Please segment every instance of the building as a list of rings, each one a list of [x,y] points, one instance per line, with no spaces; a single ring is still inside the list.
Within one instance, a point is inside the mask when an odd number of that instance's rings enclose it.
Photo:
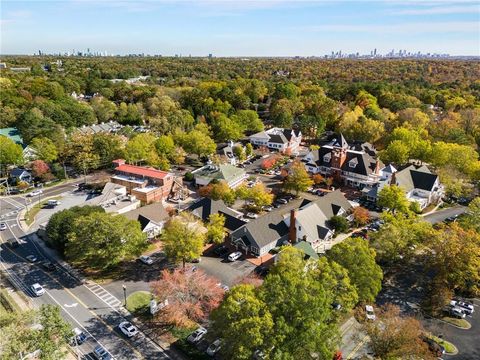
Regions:
[[[286,205],[281,211],[275,210],[249,222],[231,233],[231,243],[245,253],[258,257],[266,254],[276,247],[288,244],[295,244],[305,241],[317,253],[322,253],[331,246],[334,230],[329,227],[328,222],[333,215],[348,216],[352,206],[338,189],[315,201],[303,200],[295,200]]]
[[[180,186],[182,185],[178,183],[180,180],[175,179],[174,174],[152,168],[126,164],[124,159],[120,159],[113,162],[115,167],[114,171],[115,173],[111,178],[111,182],[124,186],[125,186],[127,193],[134,196],[144,204],[166,200],[174,189],[174,184]]]
[[[133,210],[137,208],[141,205],[139,200],[133,195],[128,195],[126,187],[121,185],[108,182],[104,187],[100,195],[96,196],[85,201],[84,205],[89,206],[101,206],[107,213],[120,214],[128,212]]]
[[[162,231],[165,224],[169,219],[169,215],[161,202],[156,202],[130,211],[123,214],[126,217],[131,220],[135,220],[139,222],[142,232],[146,233],[148,239],[152,239],[158,236]]]
[[[360,188],[370,185],[376,184],[380,178],[380,169],[385,165],[376,157],[376,151],[370,143],[360,143],[348,144],[342,134],[320,147],[319,149],[310,151],[302,160],[305,164],[306,170],[314,174],[319,173],[326,177],[332,177],[350,186],[354,186]]]
[[[223,162],[235,166],[239,163],[240,159],[235,155],[234,149],[235,147],[239,147],[244,151],[245,151],[244,146],[240,143],[239,142],[235,143],[231,141],[224,145],[223,146],[219,146],[217,153],[220,157]]]
[[[262,131],[252,135],[249,138],[252,145],[259,147],[267,147],[270,149],[277,150],[284,153],[286,152],[297,153],[302,139],[302,135],[299,130],[279,128],[275,127],[268,130]]]
[[[225,218],[225,226],[226,230],[230,233],[236,230],[247,223],[240,218],[243,214],[226,206],[222,200],[214,200],[207,198],[201,198],[200,200],[195,202],[186,209],[190,212],[195,216],[201,219],[206,224],[209,220],[210,215],[215,214],[222,214]]]
[[[122,125],[115,121],[109,121],[109,122],[91,125],[90,126],[84,125],[78,128],[75,130],[84,134],[108,133],[115,133],[124,127]]]
[[[31,183],[33,179],[32,175],[30,171],[23,168],[15,167],[17,168],[12,169],[9,174],[10,179],[11,179],[18,183],[18,182],[22,181],[27,183]]]
[[[233,189],[237,187],[249,177],[245,170],[234,166],[229,164],[221,164],[219,165],[209,164],[192,172],[197,186],[205,186],[209,184],[213,181],[222,181],[228,184],[229,187]]]

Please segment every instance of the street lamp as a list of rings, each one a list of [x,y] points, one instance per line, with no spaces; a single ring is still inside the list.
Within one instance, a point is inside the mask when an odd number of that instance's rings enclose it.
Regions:
[[[124,305],[126,308],[127,303],[126,294],[126,286],[124,285],[122,285],[123,289],[124,297]]]

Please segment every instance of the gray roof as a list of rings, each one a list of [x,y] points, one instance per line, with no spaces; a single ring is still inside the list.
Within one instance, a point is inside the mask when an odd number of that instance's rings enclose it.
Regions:
[[[438,175],[432,173],[425,165],[418,167],[411,165],[404,169],[395,173],[395,181],[397,185],[401,187],[407,192],[408,192],[414,189],[419,189],[428,191],[432,191],[435,183],[438,177]]]
[[[156,202],[127,212],[123,214],[126,217],[131,220],[136,220],[140,222],[143,230],[150,221],[158,224],[168,220],[169,216],[162,203],[160,202]]]
[[[207,222],[211,214],[222,214],[225,218],[225,226],[228,230],[233,231],[244,225],[246,222],[242,220],[237,218],[240,214],[226,206],[222,200],[214,200],[207,198],[202,198],[201,200],[194,203],[187,208],[188,212],[189,211],[195,216],[202,219],[202,221]]]

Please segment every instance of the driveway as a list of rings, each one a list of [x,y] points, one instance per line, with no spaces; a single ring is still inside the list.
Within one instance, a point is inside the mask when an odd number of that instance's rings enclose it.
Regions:
[[[456,205],[445,209],[439,210],[431,214],[424,216],[424,219],[432,224],[438,223],[443,221],[447,218],[453,216],[462,214],[466,212],[467,208],[467,207],[460,205]]]

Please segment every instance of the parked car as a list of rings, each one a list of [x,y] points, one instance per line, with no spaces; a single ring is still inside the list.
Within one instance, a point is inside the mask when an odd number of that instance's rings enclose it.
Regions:
[[[45,289],[38,283],[34,283],[31,287],[32,292],[37,296],[43,296],[41,295],[45,294]]]
[[[87,339],[88,337],[88,335],[86,334],[78,328],[75,327],[73,330],[74,334],[74,336],[72,340],[72,345],[74,346],[83,344]]]
[[[98,360],[111,360],[113,359],[109,352],[101,346],[99,345],[97,346],[96,346],[93,352],[94,357]]]
[[[263,206],[262,208],[264,211],[271,212],[273,210],[273,206]]]
[[[221,348],[221,341],[220,339],[216,339],[213,343],[211,343],[206,352],[209,356],[214,356]]]
[[[34,255],[28,255],[25,257],[29,262],[33,263],[37,261],[37,257]]]
[[[32,197],[37,196],[42,194],[44,192],[41,190],[35,190],[33,191],[28,194],[27,193],[27,197]]]
[[[242,254],[241,252],[237,251],[235,252],[234,252],[228,255],[228,261],[233,262],[241,258]]]
[[[188,342],[193,344],[199,342],[207,333],[207,329],[200,327],[188,336],[187,339]]]
[[[201,261],[201,257],[196,257],[198,258],[193,258],[188,260],[188,262],[193,263],[200,263]]]
[[[462,308],[454,306],[449,309],[449,315],[453,317],[458,318],[460,319],[465,318],[466,315]]]
[[[4,223],[0,223],[0,231],[3,231],[7,229],[7,225]]]
[[[246,215],[247,218],[254,219],[258,218],[258,215],[254,213],[250,212],[249,211]]]
[[[43,261],[41,265],[45,270],[50,271],[54,271],[56,270],[56,266],[52,263],[47,261]]]
[[[264,265],[261,265],[255,268],[255,273],[260,276],[266,276],[269,272],[269,267]]]
[[[129,338],[134,336],[138,333],[138,329],[128,321],[124,321],[119,324],[119,328],[123,334],[124,334]]]
[[[277,202],[281,204],[287,204],[288,202],[288,200],[284,198],[279,198],[281,199],[277,199]]]
[[[450,303],[451,306],[460,308],[466,315],[472,315],[474,311],[474,307],[473,304],[466,302],[458,300],[452,300]]]
[[[226,255],[227,254],[229,250],[228,249],[225,245],[221,245],[214,249],[214,253],[218,256],[222,257]]]
[[[54,208],[56,206],[61,205],[61,202],[58,200],[48,200],[47,205],[49,207]]]
[[[365,307],[366,313],[366,317],[368,320],[372,320],[372,321],[376,320],[376,316],[374,312],[373,306],[369,305],[366,305]]]
[[[153,264],[154,261],[153,260],[150,256],[146,255],[141,255],[139,258],[139,260],[145,264],[149,265]]]

